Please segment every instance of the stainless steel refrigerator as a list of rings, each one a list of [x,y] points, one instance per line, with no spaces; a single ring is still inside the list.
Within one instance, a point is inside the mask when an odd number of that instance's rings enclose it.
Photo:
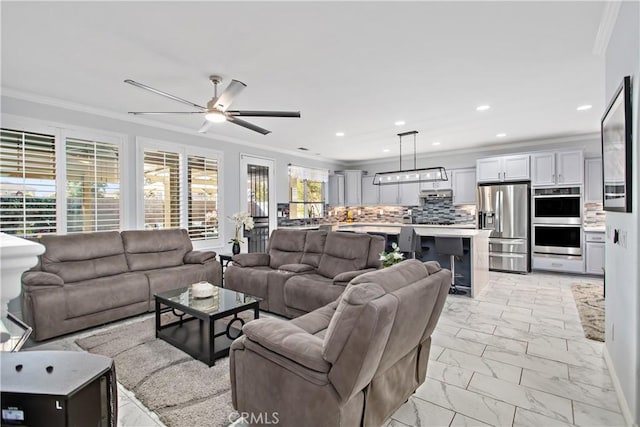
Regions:
[[[489,239],[489,269],[493,270],[522,273],[530,272],[531,261],[529,240],[530,232],[530,183],[506,183],[504,184],[482,184],[478,186],[478,228],[492,230]]]

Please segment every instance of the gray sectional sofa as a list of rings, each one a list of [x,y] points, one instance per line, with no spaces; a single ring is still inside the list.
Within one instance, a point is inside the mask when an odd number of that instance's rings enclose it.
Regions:
[[[277,229],[272,232],[266,253],[239,254],[233,257],[233,263],[225,271],[225,287],[262,298],[261,309],[292,318],[314,310],[336,300],[343,292],[347,284],[354,278],[360,275],[380,268],[379,254],[384,250],[384,238],[365,234],[337,232]]]
[[[220,287],[222,280],[222,271],[214,251],[194,251],[186,230],[172,229],[166,230],[82,233],[69,235],[46,235],[37,240],[47,248],[36,266],[22,275],[22,315],[25,322],[34,328],[33,338],[38,341],[154,310],[154,294],[205,280]]]
[[[338,300],[290,321],[273,318],[261,318],[248,323],[243,328],[244,335],[232,343],[230,354],[230,363],[233,405],[238,412],[254,414],[278,414],[278,426],[291,427],[312,424],[316,427],[359,426],[380,427],[413,393],[425,381],[432,334],[444,306],[451,280],[451,273],[434,262],[423,263],[417,260],[407,260],[388,268],[361,275],[352,280]]]

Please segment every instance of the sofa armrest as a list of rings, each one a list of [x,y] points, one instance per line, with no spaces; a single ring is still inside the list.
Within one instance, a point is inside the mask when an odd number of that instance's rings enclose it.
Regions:
[[[438,261],[428,261],[424,263],[426,267],[429,274],[433,274],[436,273],[442,269]]]
[[[286,321],[274,318],[263,318],[247,323],[243,328],[243,332],[248,339],[298,364],[315,371],[325,373],[329,372],[330,364],[323,357],[323,340],[307,332],[301,328]]]
[[[312,266],[307,264],[286,264],[280,266],[278,270],[282,270],[295,273],[299,273],[310,272],[316,269]]]
[[[268,266],[270,262],[270,258],[269,254],[265,253],[248,253],[246,254],[238,254],[233,256],[232,259],[233,263],[242,267]]]
[[[356,277],[369,272],[376,271],[376,268],[368,268],[366,269],[351,271],[340,273],[333,278],[334,285],[341,285],[345,286],[352,280]]]
[[[55,274],[47,272],[39,271],[28,271],[22,274],[22,282],[24,286],[32,287],[41,286],[63,286],[64,282],[62,278]]]
[[[190,251],[185,254],[184,259],[184,264],[201,264],[205,262],[215,258],[217,254],[213,251]]]

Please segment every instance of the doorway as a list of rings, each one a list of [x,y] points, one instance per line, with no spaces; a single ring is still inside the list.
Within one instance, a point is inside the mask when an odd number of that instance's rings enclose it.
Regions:
[[[275,163],[273,159],[262,158],[241,154],[240,159],[240,208],[247,211],[253,218],[255,227],[251,230],[244,233],[247,240],[247,249],[248,253],[257,252],[266,252],[268,239],[271,231],[277,227],[274,171]]]

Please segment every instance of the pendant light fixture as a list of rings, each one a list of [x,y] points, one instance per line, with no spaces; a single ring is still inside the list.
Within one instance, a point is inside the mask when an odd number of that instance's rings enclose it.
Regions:
[[[375,173],[373,185],[385,185],[411,183],[420,182],[447,181],[448,179],[445,169],[442,167],[434,167],[417,169],[416,162],[416,136],[419,132],[414,130],[398,134],[400,147],[400,165],[399,170],[395,171]],[[402,138],[413,134],[414,162],[414,169],[402,169]]]

